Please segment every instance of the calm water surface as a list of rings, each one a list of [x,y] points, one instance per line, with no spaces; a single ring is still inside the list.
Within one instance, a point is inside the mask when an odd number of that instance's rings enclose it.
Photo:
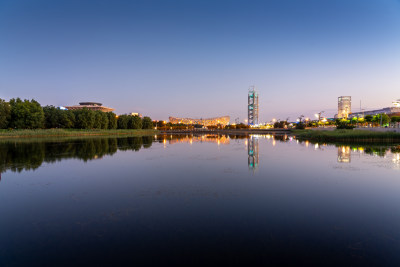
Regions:
[[[196,264],[245,264],[298,265],[302,264],[370,266],[400,266],[400,146],[325,145],[299,141],[287,136],[158,136],[140,138],[111,138],[5,141],[0,141],[0,266],[116,265],[129,262],[139,265]]]

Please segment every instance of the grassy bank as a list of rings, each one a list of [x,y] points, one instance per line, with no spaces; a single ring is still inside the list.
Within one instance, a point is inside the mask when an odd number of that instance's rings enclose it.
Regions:
[[[375,132],[371,131],[349,130],[320,131],[306,130],[292,130],[293,134],[295,135],[297,139],[310,140],[326,142],[346,142],[369,143],[385,143],[400,142],[400,133],[388,132]]]
[[[150,129],[129,129],[121,130],[123,129],[109,130],[103,130],[95,129],[91,130],[69,129],[37,129],[35,130],[0,130],[0,138],[16,138],[39,137],[54,137],[77,136],[113,136],[117,135],[130,136],[140,136],[153,135],[157,133],[158,131]]]

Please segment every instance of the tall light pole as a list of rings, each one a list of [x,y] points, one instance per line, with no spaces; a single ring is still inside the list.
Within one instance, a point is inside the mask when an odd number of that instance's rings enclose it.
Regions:
[[[325,111],[321,111],[321,112],[315,114],[315,115],[318,119],[318,121],[320,121],[322,113],[326,112]]]
[[[318,124],[320,122],[321,118],[321,114],[325,112],[326,111],[322,111],[320,112],[315,114],[315,115],[318,119]]]

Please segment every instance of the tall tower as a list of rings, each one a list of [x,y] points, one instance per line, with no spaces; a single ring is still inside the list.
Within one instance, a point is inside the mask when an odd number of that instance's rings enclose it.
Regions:
[[[340,118],[348,118],[349,114],[351,114],[351,96],[341,96],[339,97],[338,98],[338,113],[337,117]]]
[[[248,125],[256,125],[260,122],[258,122],[259,110],[259,103],[258,94],[256,90],[255,91],[255,86],[251,86],[249,89],[248,96]]]

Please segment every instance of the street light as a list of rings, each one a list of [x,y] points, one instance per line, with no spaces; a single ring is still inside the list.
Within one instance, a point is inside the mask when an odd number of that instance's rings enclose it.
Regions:
[[[321,119],[321,114],[325,112],[326,111],[322,111],[314,115],[318,118],[318,121],[322,120]]]

